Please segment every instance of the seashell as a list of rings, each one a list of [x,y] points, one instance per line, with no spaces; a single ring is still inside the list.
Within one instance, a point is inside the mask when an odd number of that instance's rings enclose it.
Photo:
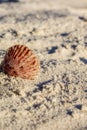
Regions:
[[[31,50],[27,47],[23,45],[15,45],[11,47],[10,47],[7,52],[4,58],[4,60],[2,64],[2,68],[7,75],[11,76],[20,77],[24,79],[34,79],[34,78],[37,74],[40,68],[40,64],[38,58],[33,54],[32,50]]]

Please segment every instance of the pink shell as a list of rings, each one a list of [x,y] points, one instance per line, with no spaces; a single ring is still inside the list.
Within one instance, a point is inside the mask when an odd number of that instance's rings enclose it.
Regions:
[[[31,50],[27,47],[23,45],[16,45],[11,47],[10,47],[7,52],[4,58],[4,60],[2,66],[2,67],[5,72],[6,73],[10,76],[20,77],[24,79],[34,79],[34,78],[37,74],[40,68],[40,64],[38,58],[33,54],[32,50]]]

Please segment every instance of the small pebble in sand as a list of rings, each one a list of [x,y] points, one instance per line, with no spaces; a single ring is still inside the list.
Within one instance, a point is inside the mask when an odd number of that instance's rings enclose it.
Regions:
[[[5,56],[6,52],[5,50],[0,50],[0,58],[3,58]]]
[[[7,52],[4,58],[4,60],[2,64],[2,67],[5,73],[10,76],[20,77],[24,79],[34,79],[34,78],[37,74],[39,70],[40,66],[40,64],[38,58],[33,54],[32,50],[31,50],[27,47],[23,45],[15,45],[11,47],[10,47]]]

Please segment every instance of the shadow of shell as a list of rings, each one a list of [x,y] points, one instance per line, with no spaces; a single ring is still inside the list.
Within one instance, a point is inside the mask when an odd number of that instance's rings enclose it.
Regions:
[[[38,58],[34,55],[36,54],[33,54],[32,50],[31,50],[27,47],[23,45],[17,45],[10,47],[7,52],[4,58],[4,60],[2,64],[2,67],[5,73],[10,76],[20,77],[24,79],[34,79],[34,78],[37,74],[40,68],[40,64]]]

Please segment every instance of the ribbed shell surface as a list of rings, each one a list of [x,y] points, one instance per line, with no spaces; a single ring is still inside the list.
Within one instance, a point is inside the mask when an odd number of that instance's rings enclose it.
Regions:
[[[6,73],[10,76],[20,77],[26,79],[34,79],[34,78],[37,74],[39,70],[40,66],[40,64],[38,58],[33,54],[32,50],[31,50],[27,47],[23,45],[17,45],[10,47],[7,52],[4,58],[4,60],[2,66],[2,67],[5,72]]]

